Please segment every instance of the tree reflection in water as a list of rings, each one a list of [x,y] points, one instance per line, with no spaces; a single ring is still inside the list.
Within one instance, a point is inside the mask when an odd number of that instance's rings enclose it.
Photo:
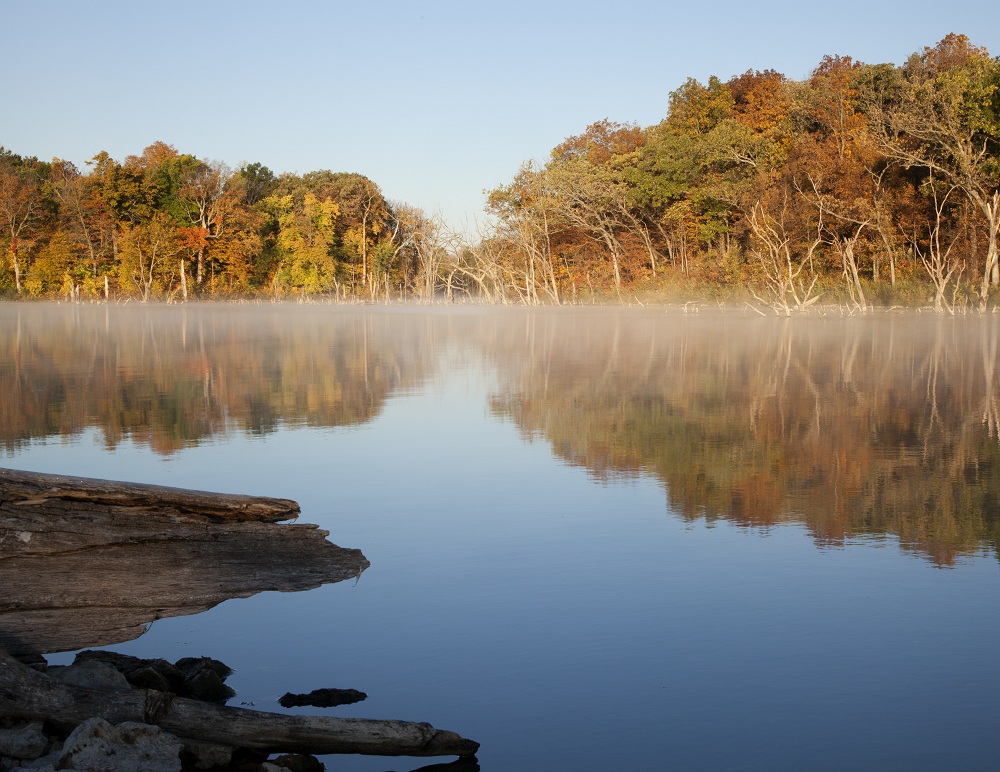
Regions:
[[[859,537],[897,536],[903,548],[927,555],[938,565],[951,565],[959,555],[996,550],[1000,505],[1000,456],[996,383],[998,321],[992,316],[945,319],[909,314],[841,318],[758,319],[732,312],[714,318],[633,314],[528,321],[497,349],[505,385],[492,397],[493,412],[514,422],[527,435],[547,439],[555,454],[603,479],[648,473],[663,481],[670,508],[686,519],[721,518],[752,527],[791,521],[804,523],[820,544],[838,544]]]
[[[997,390],[998,319],[992,314],[950,318],[910,313],[775,319],[738,311],[693,314],[649,309],[492,309],[192,307],[174,308],[62,307],[9,304],[0,309],[0,443],[10,454],[35,437],[70,436],[96,426],[110,449],[129,439],[165,455],[230,431],[263,435],[288,426],[356,426],[377,417],[390,395],[415,388],[434,376],[446,350],[477,358],[496,371],[497,384],[489,398],[494,417],[513,422],[525,436],[546,440],[556,455],[602,480],[648,474],[663,482],[670,510],[687,519],[721,519],[761,528],[788,521],[804,523],[821,545],[861,538],[897,537],[902,546],[946,567],[962,555],[996,550],[1000,505],[1000,411]]]

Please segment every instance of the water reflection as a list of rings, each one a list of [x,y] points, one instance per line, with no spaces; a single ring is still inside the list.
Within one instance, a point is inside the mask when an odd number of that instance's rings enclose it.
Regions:
[[[9,305],[0,308],[0,442],[10,455],[31,438],[72,435],[97,426],[109,448],[128,438],[166,454],[228,432],[268,433],[284,426],[351,426],[376,418],[391,394],[419,386],[462,351],[496,369],[496,385],[487,397],[494,416],[514,423],[526,436],[547,441],[557,456],[603,480],[649,474],[662,481],[670,509],[685,519],[723,519],[758,528],[799,521],[824,545],[888,536],[939,565],[951,565],[959,556],[996,548],[1000,518],[1000,405],[997,392],[998,323],[994,316],[945,319],[909,314],[856,318],[771,319],[744,313],[685,315],[652,310],[564,309],[509,312],[496,310],[189,308],[156,309]]]
[[[127,438],[165,455],[232,430],[265,435],[283,425],[348,426],[372,419],[390,392],[422,382],[434,361],[424,348],[432,339],[416,324],[398,326],[394,317],[268,308],[153,308],[22,306],[8,304],[0,309],[0,388],[5,396],[0,413],[0,442],[9,454],[30,438],[74,435],[91,426],[99,428],[109,450]]]
[[[1000,507],[1000,454],[996,382],[998,321],[994,318],[939,319],[912,315],[869,318],[756,319],[739,314],[696,318],[598,314],[591,318],[555,317],[512,333],[497,352],[505,384],[491,400],[495,413],[513,421],[527,435],[545,438],[559,456],[604,478],[648,473],[663,481],[671,508],[685,518],[721,518],[750,526],[768,526],[788,521],[804,522],[820,544],[838,544],[862,536],[895,535],[904,548],[924,554],[940,565],[950,565],[960,555],[996,548]]]

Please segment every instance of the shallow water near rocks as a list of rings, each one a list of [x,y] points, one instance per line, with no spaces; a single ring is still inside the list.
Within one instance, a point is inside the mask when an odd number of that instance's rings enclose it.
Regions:
[[[209,306],[156,308],[0,305],[0,444],[7,467],[295,499],[336,544],[361,549],[372,564],[359,579],[298,593],[269,593],[227,602],[196,616],[159,619],[140,638],[111,648],[145,657],[211,656],[233,666],[234,703],[281,712],[278,697],[325,687],[360,689],[368,699],[333,709],[296,708],[294,712],[425,721],[478,740],[483,770],[992,768],[1000,719],[994,707],[1000,682],[997,537],[1000,532],[1000,393],[996,360],[1000,322],[993,315],[943,318],[914,314],[776,319],[745,312],[585,309]],[[434,760],[330,757],[328,769],[412,771]]]

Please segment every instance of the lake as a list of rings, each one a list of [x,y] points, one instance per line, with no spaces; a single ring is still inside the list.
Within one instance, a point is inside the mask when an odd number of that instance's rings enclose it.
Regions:
[[[1000,612],[1000,388],[998,315],[944,317],[911,312],[774,318],[747,310],[563,308],[547,309],[209,305],[159,307],[4,304],[0,306],[0,445],[8,468],[296,499],[304,522],[318,523],[341,546],[361,549],[372,565],[359,578],[300,593],[263,593],[192,616],[158,619],[140,638],[110,648],[144,657],[212,656],[233,666],[234,703],[278,711],[278,696],[325,687],[361,689],[368,700],[317,714],[426,721],[479,741],[483,770],[993,769],[1000,730]],[[328,770],[416,770],[430,760],[327,757]]]

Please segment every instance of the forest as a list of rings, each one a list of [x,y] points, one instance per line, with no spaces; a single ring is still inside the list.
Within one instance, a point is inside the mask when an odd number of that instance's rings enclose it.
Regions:
[[[361,174],[327,171],[277,174],[258,162],[234,169],[219,161],[200,159],[159,141],[121,162],[100,151],[81,169],[66,160],[41,161],[0,147],[0,297],[89,301],[229,299],[376,301],[469,301],[504,304],[625,303],[699,299],[738,302],[789,314],[822,302],[855,312],[896,305],[930,307],[942,313],[989,308],[1000,282],[1000,61],[959,33],[949,35],[898,64],[866,64],[845,56],[825,56],[804,81],[771,70],[747,72],[729,79],[688,80],[670,93],[664,120],[651,127],[600,119],[554,148],[545,163],[526,162],[508,183],[487,192],[486,224],[477,234],[455,233],[437,216],[386,198],[379,185]]]

